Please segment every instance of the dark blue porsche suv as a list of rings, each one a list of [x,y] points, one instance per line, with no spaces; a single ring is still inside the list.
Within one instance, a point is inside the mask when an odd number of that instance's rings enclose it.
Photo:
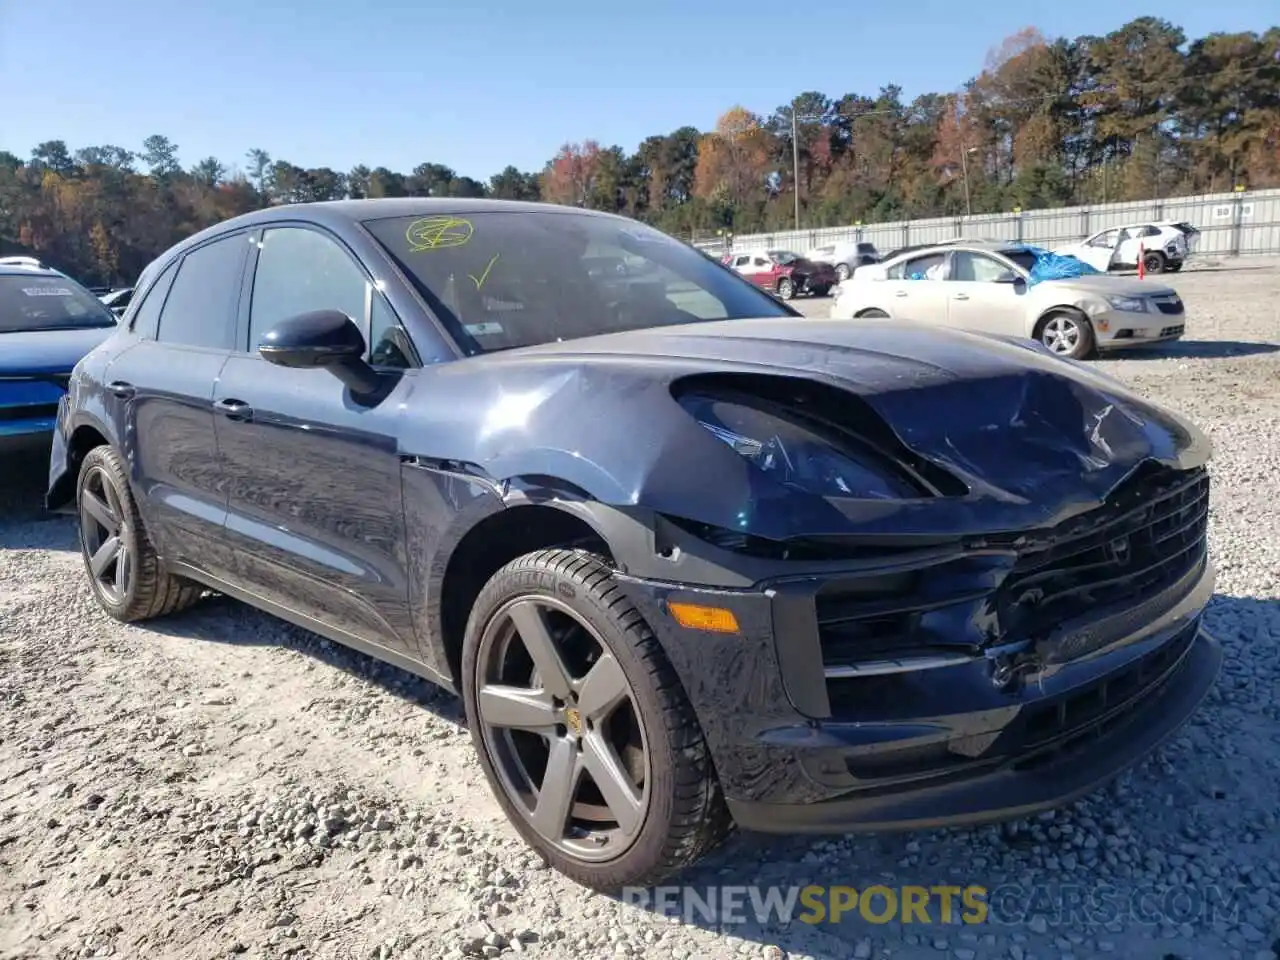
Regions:
[[[1207,554],[1209,444],[1193,425],[1144,401],[1113,380],[1024,342],[901,324],[810,320],[674,239],[622,217],[536,204],[414,199],[281,206],[222,223],[169,250],[146,270],[117,332],[77,365],[58,415],[47,503],[76,511],[89,584],[104,611],[124,621],[176,613],[213,589],[459,691],[485,775],[521,835],[559,870],[597,889],[648,883],[699,858],[736,824],[747,829],[826,832],[931,826],[1024,816],[1085,794],[1141,758],[1184,723],[1215,681],[1222,652],[1200,623],[1214,584]]]

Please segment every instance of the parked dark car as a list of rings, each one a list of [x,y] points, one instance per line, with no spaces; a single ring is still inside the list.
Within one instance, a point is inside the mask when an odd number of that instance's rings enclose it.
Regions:
[[[1206,553],[1209,447],[1197,428],[1102,376],[1022,342],[943,330],[810,320],[670,237],[625,218],[562,207],[496,201],[392,199],[274,207],[219,224],[172,249],[146,269],[118,332],[76,366],[51,455],[48,506],[76,509],[87,577],[102,609],[125,622],[175,613],[215,589],[459,692],[486,777],[522,836],[563,873],[602,890],[649,883],[701,857],[735,825],[774,832],[912,828],[1025,816],[1092,791],[1179,729],[1215,681],[1222,652],[1200,623],[1214,581]],[[629,263],[626,277],[583,264],[613,255]]]
[[[6,446],[47,441],[52,434],[59,402],[65,394],[67,382],[76,363],[115,328],[115,318],[85,288],[59,272],[37,264],[36,260],[0,265],[0,441]]]

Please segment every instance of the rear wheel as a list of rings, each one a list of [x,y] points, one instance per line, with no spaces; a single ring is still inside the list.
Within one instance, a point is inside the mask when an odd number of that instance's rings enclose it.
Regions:
[[[788,278],[783,278],[778,282],[777,289],[777,293],[780,298],[784,300],[791,300],[795,295],[795,287],[793,281]]]
[[[556,549],[527,554],[502,568],[484,587],[470,615],[463,648],[462,685],[470,731],[492,790],[521,836],[558,870],[586,886],[602,890],[651,884],[699,859],[730,832],[730,821],[696,717],[673,670],[649,628],[613,580],[610,568],[593,553]]]
[[[877,308],[871,308],[862,311],[856,314],[856,318],[879,319],[886,319],[890,316],[885,312]]]
[[[851,272],[849,265],[844,263],[842,263],[837,265],[836,270],[837,277],[840,282],[843,282],[849,279]]]
[[[1095,342],[1092,326],[1085,316],[1076,312],[1063,310],[1052,313],[1043,318],[1038,329],[1037,336],[1044,346],[1057,355],[1071,359],[1085,359],[1093,353]]]
[[[1143,262],[1145,273],[1159,274],[1164,272],[1166,264],[1166,257],[1162,252],[1156,251],[1149,251],[1144,254]]]
[[[815,287],[812,291],[812,295],[816,297],[825,297],[830,293],[831,287],[826,285]]]
[[[145,529],[130,487],[124,462],[119,454],[109,446],[99,446],[89,451],[82,462],[77,485],[77,500],[82,554],[92,590],[100,606],[113,618],[123,621],[143,620],[175,612],[196,602],[202,593],[202,587],[171,575],[165,571]]]
[[[1170,262],[1165,265],[1168,272],[1179,272],[1183,266],[1183,261],[1177,261],[1175,262]]]

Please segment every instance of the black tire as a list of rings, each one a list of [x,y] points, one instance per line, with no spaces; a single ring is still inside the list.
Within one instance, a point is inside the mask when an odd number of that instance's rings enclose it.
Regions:
[[[815,287],[812,291],[812,295],[815,297],[824,297],[829,295],[831,287],[826,285]]]
[[[889,315],[884,311],[877,308],[871,308],[858,312],[854,318],[877,319],[888,319]]]
[[[202,596],[203,588],[187,580],[170,575],[164,568],[147,533],[132,492],[123,458],[111,446],[99,446],[86,453],[77,479],[76,502],[79,520],[81,551],[92,592],[103,610],[115,619],[125,622],[144,620],[173,613],[192,605]],[[100,573],[94,572],[94,558],[106,547],[109,554],[111,538],[116,540],[116,553]],[[111,522],[103,523],[102,519],[119,521],[112,532]],[[107,506],[106,514],[101,513],[101,505]],[[112,583],[106,582],[110,570]]]
[[[1183,266],[1183,261],[1177,261],[1175,262],[1167,262],[1166,267],[1167,271],[1173,273],[1179,272]]]
[[[1057,355],[1068,359],[1079,360],[1087,359],[1095,353],[1095,337],[1091,323],[1083,313],[1075,310],[1059,309],[1046,314],[1037,324],[1035,336],[1043,345]],[[1068,328],[1077,331],[1074,337],[1067,336],[1064,340],[1063,335]]]
[[[836,270],[837,277],[839,282],[843,282],[849,279],[851,272],[849,265],[845,263],[841,263],[837,265]]]
[[[777,293],[778,297],[784,300],[790,300],[794,298],[795,294],[795,286],[793,281],[789,278],[785,277],[778,281],[777,288]]]
[[[471,611],[463,645],[461,679],[469,728],[488,782],[501,806],[525,841],[561,873],[594,890],[613,891],[626,886],[648,886],[698,860],[730,834],[732,825],[697,718],[674,671],[647,624],[612,579],[612,570],[599,556],[580,550],[548,549],[521,556],[498,571],[483,588]],[[564,665],[564,674],[584,692],[583,678],[610,653],[626,680],[627,694],[621,702],[642,732],[646,776],[639,824],[611,858],[592,858],[563,849],[568,842],[586,843],[574,828],[582,788],[588,738],[604,729],[592,726],[584,699],[558,702],[562,721],[533,744],[547,749],[544,771],[552,764],[552,751],[567,738],[576,740],[579,759],[574,762],[565,826],[558,827],[559,840],[549,840],[533,822],[544,792],[545,780],[537,784],[532,810],[526,792],[511,789],[512,760],[523,755],[513,741],[519,725],[483,723],[480,687],[515,683],[508,673],[493,674],[494,664],[511,662],[495,655],[495,632],[503,623],[515,624],[511,609],[530,605],[563,619],[539,619]],[[550,626],[567,623],[569,632],[584,626],[605,651],[575,679],[568,652],[574,633],[554,633]],[[545,696],[555,685],[539,678],[536,670],[527,682],[536,696]],[[516,649],[508,639],[505,650],[525,650],[526,663],[533,661],[521,629]],[[495,732],[501,726],[514,727],[503,740]],[[532,789],[532,780],[519,781]]]
[[[1147,251],[1144,255],[1143,261],[1145,273],[1160,274],[1165,271],[1167,260],[1164,254],[1159,251]]]

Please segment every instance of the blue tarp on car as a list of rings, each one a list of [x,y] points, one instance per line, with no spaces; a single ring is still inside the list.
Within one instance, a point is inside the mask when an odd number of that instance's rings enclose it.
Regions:
[[[1056,254],[1042,248],[1028,246],[1023,249],[1035,256],[1036,261],[1030,273],[1029,285],[1033,285],[1046,280],[1066,279],[1084,276],[1101,274],[1099,270],[1073,256]]]

